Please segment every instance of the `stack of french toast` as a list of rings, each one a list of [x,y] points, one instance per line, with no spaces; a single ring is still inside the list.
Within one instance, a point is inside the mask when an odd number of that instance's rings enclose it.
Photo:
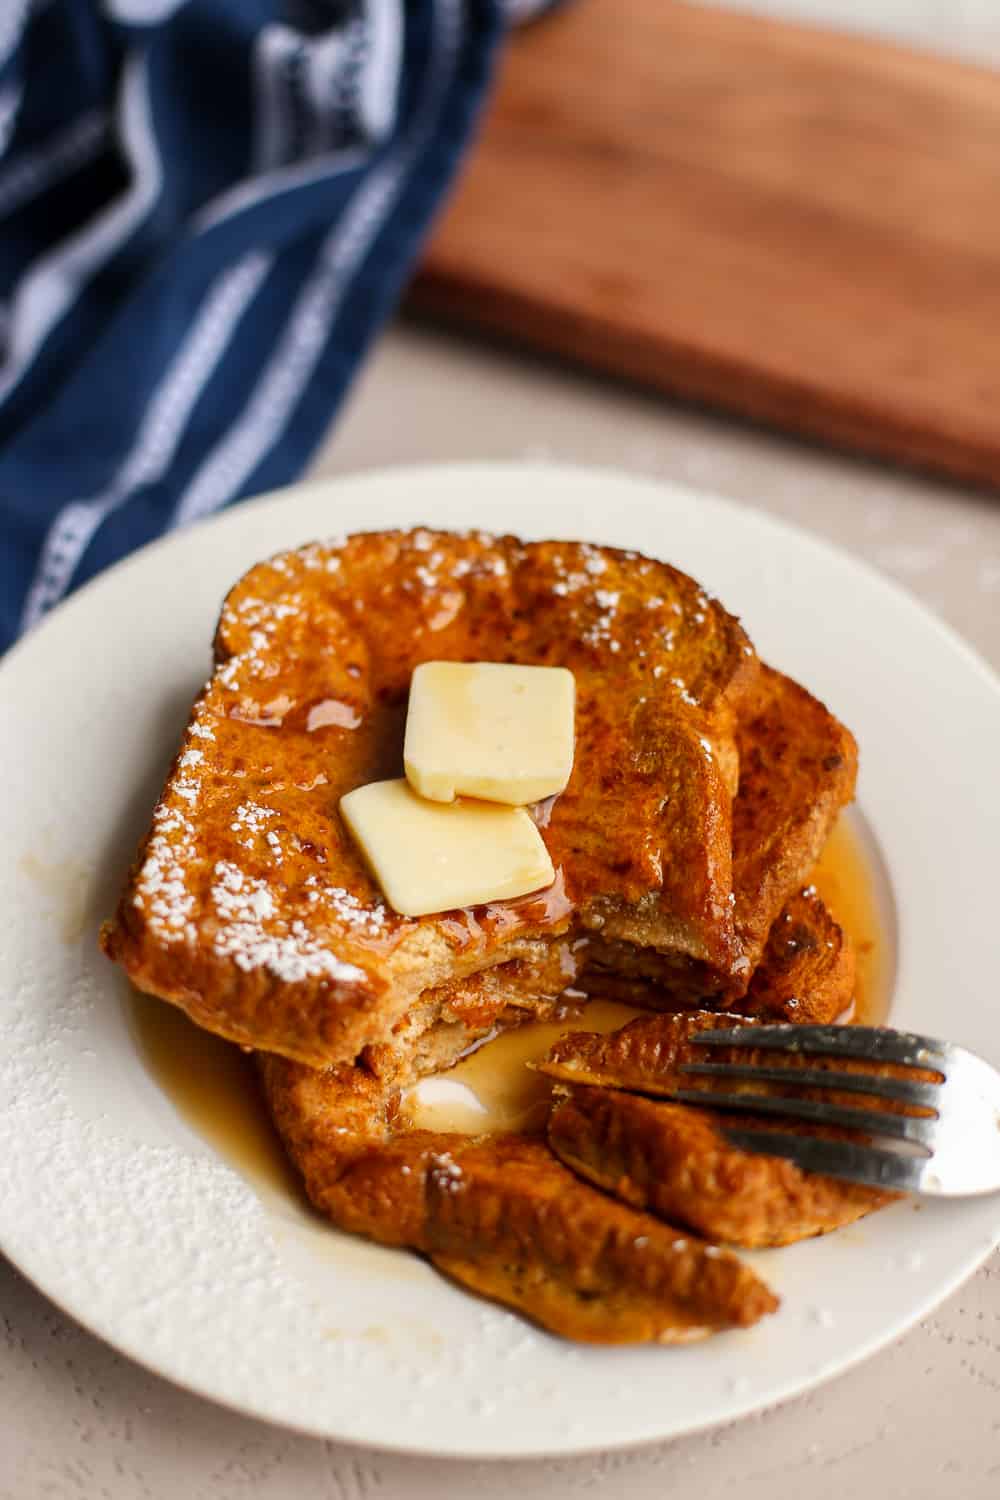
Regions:
[[[341,1229],[421,1253],[449,1277],[571,1339],[678,1342],[754,1322],[778,1306],[772,1291],[731,1249],[783,1244],[845,1224],[887,1200],[887,1194],[810,1174],[781,1159],[735,1148],[719,1110],[668,1099],[702,1029],[754,1019],[828,1022],[850,1010],[855,980],[852,946],[808,880],[840,809],[853,797],[858,754],[852,734],[801,686],[761,662],[739,622],[690,578],[665,563],[605,546],[420,530],[367,533],[286,553],[251,569],[225,599],[215,639],[215,668],[193,714],[103,944],[138,988],[181,1007],[198,1024],[256,1053],[266,1106],[314,1205]],[[566,789],[529,809],[556,871],[551,885],[522,897],[414,917],[393,910],[338,810],[345,793],[401,773],[404,722],[414,668],[431,660],[568,667],[576,690],[574,758]],[[401,1103],[407,1091],[512,1027],[563,1016],[567,1030],[538,1065],[552,1080],[552,1106],[540,1131],[477,1135],[419,1129]],[[643,1013],[611,1036],[587,1030],[589,998],[618,999]]]

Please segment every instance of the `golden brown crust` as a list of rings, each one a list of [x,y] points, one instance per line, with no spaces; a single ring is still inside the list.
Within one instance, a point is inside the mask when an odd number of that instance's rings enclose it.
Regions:
[[[805,884],[842,807],[853,799],[857,773],[857,744],[852,734],[815,698],[796,682],[768,667],[762,667],[749,706],[737,724],[736,736],[740,760],[739,790],[733,805],[733,877],[737,935],[746,967],[746,982],[759,964],[773,924],[792,894]]]
[[[610,1035],[581,1032],[561,1036],[538,1068],[558,1081],[565,1094],[549,1116],[549,1143],[560,1159],[587,1178],[633,1204],[731,1243],[751,1248],[788,1243],[840,1227],[893,1200],[896,1195],[806,1172],[779,1158],[739,1150],[726,1139],[726,1126],[749,1125],[755,1130],[788,1129],[784,1121],[709,1109],[713,1092],[776,1096],[821,1097],[832,1103],[865,1104],[891,1111],[903,1107],[865,1096],[801,1090],[770,1081],[722,1079],[683,1072],[685,1065],[707,1060],[691,1041],[700,1032],[746,1024],[746,1018],[707,1012],[642,1016]],[[711,1060],[794,1068],[800,1060],[788,1054],[713,1046]],[[818,1057],[809,1061],[811,1067],[880,1077],[901,1075],[898,1066]],[[679,1089],[704,1093],[706,1109],[664,1101]],[[836,1137],[843,1132],[796,1123],[796,1131]]]
[[[175,1002],[201,1024],[228,1037],[317,1064],[354,1057],[367,1044],[387,1040],[396,1021],[421,992],[502,961],[537,957],[537,946],[577,923],[615,938],[684,952],[729,975],[737,958],[731,904],[731,794],[735,771],[734,724],[756,677],[758,662],[740,625],[683,573],[633,554],[575,543],[522,544],[515,539],[418,531],[363,534],[337,547],[311,546],[257,566],[238,583],[225,602],[216,638],[216,671],[202,695],[103,944],[140,988]],[[570,666],[577,684],[577,748],[573,776],[541,831],[562,880],[553,896],[412,921],[389,912],[340,820],[336,805],[345,790],[399,770],[402,712],[413,666],[425,658],[512,660]]]
[[[673,1223],[685,1224],[709,1238],[750,1249],[784,1245],[842,1227],[892,1200],[894,1195],[800,1170],[790,1161],[737,1149],[726,1140],[725,1125],[749,1124],[749,1116],[721,1114],[603,1087],[574,1086],[555,1105],[549,1118],[549,1143],[559,1158],[580,1175],[637,1208],[647,1210]],[[753,1129],[781,1128],[753,1117]]]
[[[705,998],[702,971],[680,963],[669,981],[664,978],[670,972],[655,954],[618,945],[610,956],[605,945],[602,964],[592,962],[597,944],[590,943],[590,963],[578,982],[590,996],[611,999],[643,1009],[667,1012],[695,1008],[736,1006],[742,1014],[760,1019],[819,1024],[831,1022],[850,1008],[855,994],[856,962],[852,944],[813,887],[806,887],[791,898],[775,921],[746,995],[739,999],[715,995]]]
[[[302,1174],[310,1200],[339,1227],[391,1246],[416,1249],[465,1287],[510,1306],[561,1336],[598,1343],[685,1342],[724,1328],[748,1326],[777,1307],[777,1299],[754,1273],[735,1258],[593,1191],[555,1160],[542,1140],[515,1135],[485,1139],[410,1130],[392,1114],[392,1093],[358,1067],[314,1071],[275,1056],[260,1059],[266,1097],[286,1148]]]
[[[546,1058],[536,1065],[539,1071],[561,1082],[608,1086],[650,1094],[671,1093],[683,1085],[678,1069],[686,1062],[699,1060],[690,1042],[700,1031],[730,1028],[745,1019],[728,1013],[696,1011],[680,1013],[654,1014],[638,1017],[617,1030],[603,1035],[583,1029],[566,1033],[553,1044]]]
[[[855,996],[856,958],[852,944],[812,886],[801,889],[785,906],[771,927],[761,961],[755,970],[746,996],[738,1003],[742,1014],[762,1020],[782,1020],[803,1024],[830,1024],[850,1008]]]
[[[433,1225],[430,1252],[433,1263],[467,1287],[517,1309],[551,1331],[576,1340],[606,1344],[687,1342],[725,1328],[747,1327],[777,1308],[777,1300],[760,1279],[736,1258],[592,1191],[554,1160],[542,1141],[508,1136],[463,1148],[430,1182],[429,1217]]]
[[[758,1024],[752,1017],[712,1011],[641,1015],[612,1033],[602,1034],[587,1031],[567,1032],[554,1043],[545,1059],[536,1065],[539,1071],[562,1082],[611,1086],[655,1096],[674,1094],[679,1088],[703,1091],[708,1101],[713,1091],[779,1094],[787,1091],[784,1086],[755,1079],[715,1081],[712,1077],[683,1073],[685,1065],[707,1061],[695,1041],[700,1032]],[[893,1063],[873,1062],[819,1056],[810,1059],[810,1068],[822,1071],[844,1071],[863,1076],[934,1080],[937,1076],[924,1070],[907,1070]],[[801,1067],[801,1059],[794,1053],[716,1044],[712,1046],[711,1060],[783,1068]],[[861,1095],[846,1096],[823,1090],[821,1097],[835,1103],[856,1102]],[[877,1102],[875,1108],[896,1109],[892,1102]]]
[[[638,947],[602,933],[593,939],[581,985],[589,992],[663,1010],[709,1002],[724,1008],[740,1004],[760,964],[765,966],[752,1008],[779,1018],[792,995],[788,983],[816,992],[809,1018],[831,1019],[849,1004],[852,956],[839,930],[817,900],[806,911],[801,892],[841,809],[854,795],[858,754],[852,734],[816,699],[788,677],[764,665],[735,728],[740,761],[739,789],[732,808],[733,863],[732,870],[738,960],[729,974],[686,953],[657,951],[655,945]],[[839,961],[814,962],[814,972],[808,974],[804,950],[798,979],[790,973],[786,984],[778,973],[784,960],[777,939],[791,921],[802,928],[803,944],[812,932],[823,941],[833,938]],[[775,946],[767,947],[770,933],[775,932]]]

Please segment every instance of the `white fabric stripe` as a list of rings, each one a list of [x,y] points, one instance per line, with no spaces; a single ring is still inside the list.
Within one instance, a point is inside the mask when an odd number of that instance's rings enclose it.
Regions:
[[[339,107],[339,99],[343,87],[345,70],[352,40],[352,30],[359,24],[355,20],[349,28],[340,27],[324,37],[310,42],[306,51],[304,85],[309,101],[310,138],[306,144],[306,155],[313,157],[331,149],[331,138]]]
[[[365,0],[366,20],[370,34],[370,48],[360,86],[361,114],[366,131],[373,140],[380,141],[389,134],[396,112],[402,63],[403,23],[398,0]]]
[[[184,524],[221,506],[255,468],[282,431],[313,372],[326,343],[330,325],[358,265],[381,228],[413,160],[426,141],[455,66],[462,30],[462,0],[438,0],[434,10],[434,42],[421,104],[409,132],[362,184],[338,224],[321,246],[316,267],[300,292],[285,330],[238,421],[206,457],[178,502],[171,525]]]
[[[263,176],[252,176],[224,191],[200,210],[193,223],[193,233],[200,233],[232,217],[272,195],[321,180],[325,176],[345,172],[366,162],[368,151],[349,147],[275,170]],[[402,59],[404,22],[399,0],[369,0],[373,30],[369,56],[366,60],[362,91],[366,111],[371,109],[372,137],[378,138],[386,114],[390,127],[395,114]],[[277,160],[288,129],[280,117],[284,102],[281,87],[275,87],[276,98],[266,97],[261,112],[273,111],[267,126],[261,125],[255,153],[269,161]],[[262,84],[266,69],[263,57],[255,61],[258,89]],[[368,94],[378,90],[385,103],[378,109]],[[274,31],[287,32],[287,28],[275,26]]]
[[[320,36],[308,37],[284,24],[272,24],[262,29],[254,46],[253,66],[255,84],[253,164],[257,175],[335,151],[333,136],[341,110],[346,106],[347,69],[359,35],[365,35],[365,49],[356,84],[359,123],[368,141],[380,141],[390,131],[395,118],[402,45],[402,23],[398,0],[365,0],[365,14]],[[287,71],[289,59],[297,54],[301,56],[301,73],[293,81]],[[295,123],[304,125],[308,136],[301,144],[292,138]]]
[[[255,174],[272,171],[287,159],[287,143],[289,131],[287,100],[281,65],[301,44],[301,38],[284,24],[271,24],[262,28],[255,42],[252,65],[254,81],[254,145],[252,155],[252,166]]]
[[[508,21],[512,24],[520,24],[540,14],[552,4],[552,0],[504,0],[504,6]]]
[[[192,220],[191,234],[199,234],[232,217],[259,202],[287,190],[312,183],[330,175],[343,172],[364,164],[370,155],[370,149],[363,150],[351,148],[329,153],[310,161],[279,169],[260,178],[251,177],[220,194],[204,206]]]
[[[104,0],[104,7],[110,17],[131,24],[156,25],[167,19],[189,0]]]
[[[0,90],[0,156],[4,155],[14,130],[22,95],[20,88],[12,83]]]
[[[97,155],[108,139],[108,117],[104,112],[88,111],[67,128],[33,150],[19,154],[0,176],[0,217],[8,215]]]
[[[32,5],[32,0],[4,0],[0,7],[0,66],[4,65],[15,49],[25,27]]]
[[[19,281],[12,296],[10,337],[6,360],[0,368],[0,402],[4,401],[29,367],[48,334],[71,308],[84,284],[120,249],[154,205],[162,186],[162,169],[150,119],[147,71],[145,57],[130,54],[124,64],[122,90],[122,145],[132,171],[132,181],[128,190],[80,230],[31,265]]]
[[[85,550],[99,525],[141,486],[158,480],[172,461],[195,406],[229,344],[238,323],[274,262],[271,255],[252,251],[218,277],[206,295],[197,316],[150,397],[133,445],[107,489],[89,500],[71,502],[58,513],[49,530],[23,612],[22,629],[32,626],[66,591]]]

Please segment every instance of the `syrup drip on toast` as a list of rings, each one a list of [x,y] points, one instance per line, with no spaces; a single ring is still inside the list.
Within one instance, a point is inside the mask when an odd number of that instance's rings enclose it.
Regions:
[[[437,918],[448,939],[460,952],[477,943],[498,944],[523,924],[528,924],[533,932],[539,929],[559,927],[572,913],[575,905],[567,893],[563,871],[559,869],[552,884],[543,890],[516,899],[497,901],[474,907],[457,909]]]

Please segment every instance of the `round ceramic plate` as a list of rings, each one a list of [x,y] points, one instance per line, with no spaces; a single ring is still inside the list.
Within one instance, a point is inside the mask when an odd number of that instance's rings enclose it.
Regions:
[[[755,1327],[684,1348],[597,1349],[566,1344],[449,1284],[415,1257],[347,1239],[232,1168],[187,1124],[145,1068],[132,1037],[122,978],[96,950],[97,923],[110,912],[135,841],[145,824],[192,699],[210,667],[209,646],[222,593],[249,565],[272,552],[343,530],[416,525],[513,531],[527,537],[573,537],[637,548],[687,569],[741,615],[762,656],[805,682],[855,730],[861,746],[860,823],[883,873],[887,925],[895,932],[894,1024],[958,1040],[1000,1064],[1000,1017],[989,982],[1000,967],[995,875],[1000,819],[995,785],[1000,699],[997,681],[966,647],[901,591],[829,547],[747,509],[698,493],[573,469],[495,465],[392,472],[315,484],[269,497],[154,545],[83,590],[10,654],[0,671],[0,824],[6,857],[0,875],[0,1245],[13,1262],[62,1308],[115,1347],[170,1379],[237,1409],[319,1435],[421,1453],[475,1456],[576,1453],[685,1433],[775,1403],[834,1375],[903,1332],[970,1274],[1000,1237],[1000,1199],[896,1206],[843,1233],[750,1258],[782,1298],[781,1312]]]

